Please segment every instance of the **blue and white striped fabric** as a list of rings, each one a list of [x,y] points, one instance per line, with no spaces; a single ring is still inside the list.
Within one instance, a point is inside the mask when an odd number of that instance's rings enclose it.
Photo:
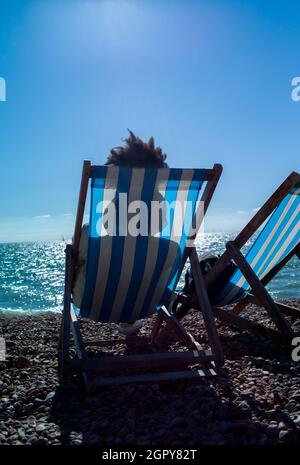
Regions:
[[[255,272],[259,279],[263,279],[266,274],[283,260],[300,242],[300,184],[291,190],[289,194],[285,197],[274,211],[246,255],[246,259]],[[250,290],[250,286],[240,271],[238,269],[233,275],[221,293],[216,297],[212,303],[214,305],[222,306],[238,301],[246,292]]]
[[[92,166],[91,200],[88,253],[85,288],[80,309],[80,315],[100,322],[117,322],[132,321],[147,316],[166,302],[173,292],[176,283],[184,249],[188,239],[199,198],[199,194],[205,177],[205,170],[181,169],[150,169],[109,166]],[[176,201],[185,206],[180,214],[178,205],[162,215],[160,224],[153,235],[140,234],[135,236],[131,234],[126,235],[126,231],[138,210],[133,210],[126,219],[124,215],[124,194],[127,195],[126,207],[134,202],[143,202],[147,207],[146,220],[151,223],[151,209],[153,200],[164,201],[169,205]],[[115,218],[113,234],[105,234],[104,229],[108,230],[107,207],[113,203],[115,207]],[[140,226],[142,219],[142,208],[138,207],[141,211],[137,225]]]

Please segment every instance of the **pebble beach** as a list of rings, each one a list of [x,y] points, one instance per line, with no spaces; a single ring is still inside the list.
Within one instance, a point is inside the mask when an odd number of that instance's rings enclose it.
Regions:
[[[166,445],[171,446],[300,444],[300,362],[292,362],[291,350],[264,339],[219,323],[218,328],[226,360],[217,377],[198,381],[159,385],[128,385],[105,388],[92,395],[86,395],[80,380],[75,377],[63,387],[59,386],[58,375],[57,340],[61,316],[46,314],[42,316],[0,316],[0,335],[6,339],[6,361],[0,362],[0,445],[58,445],[62,444],[105,445]],[[115,325],[105,325],[82,319],[83,336],[86,340],[98,337],[111,338],[115,333]],[[183,320],[184,325],[198,341],[205,345],[206,335],[200,313],[193,309]],[[252,306],[247,308],[247,316],[259,322],[271,326],[263,308]],[[115,346],[112,353],[121,354],[125,350],[140,353],[150,349],[142,344],[138,347]],[[152,322],[149,317],[140,332],[145,335],[149,333]],[[293,306],[300,308],[300,300],[290,300]],[[300,321],[293,323],[295,329],[300,333]],[[171,345],[170,350],[180,350],[179,345]]]

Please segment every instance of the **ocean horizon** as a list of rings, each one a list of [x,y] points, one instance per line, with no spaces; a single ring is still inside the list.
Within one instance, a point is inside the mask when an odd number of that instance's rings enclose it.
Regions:
[[[0,243],[0,260],[1,264],[0,277],[0,315],[35,315],[49,313],[61,313],[63,306],[64,274],[65,260],[64,249],[69,240],[60,241],[18,242]],[[293,258],[272,281],[267,288],[275,299],[282,300],[292,298],[300,298],[300,289],[298,284],[300,280],[300,263],[297,258]],[[224,251],[226,242],[235,237],[235,233],[214,233],[210,232],[198,237],[196,244],[198,255],[209,251],[216,255],[220,255]],[[247,251],[254,239],[253,237],[245,246],[243,252]],[[183,275],[179,283],[179,287],[183,286]]]

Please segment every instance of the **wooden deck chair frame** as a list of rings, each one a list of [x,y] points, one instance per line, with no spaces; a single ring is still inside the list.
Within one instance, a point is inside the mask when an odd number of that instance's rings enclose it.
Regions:
[[[223,364],[224,358],[211,307],[209,301],[204,281],[197,258],[196,250],[192,246],[190,255],[196,284],[197,299],[199,307],[203,313],[211,349],[204,351],[199,344],[169,312],[165,306],[157,315],[150,339],[154,344],[164,322],[166,327],[181,340],[189,350],[184,352],[141,354],[143,355],[128,355],[97,357],[88,357],[86,346],[112,346],[121,342],[126,342],[126,338],[122,339],[103,340],[84,342],[81,334],[79,322],[72,307],[71,298],[76,261],[78,256],[79,243],[88,187],[92,166],[90,161],[84,161],[74,233],[73,244],[67,245],[66,254],[64,304],[59,341],[60,373],[63,380],[67,373],[75,369],[82,373],[87,390],[101,386],[130,383],[158,383],[198,378],[203,376],[216,375],[215,366]],[[222,166],[216,163],[212,169],[205,170],[207,183],[201,198],[205,213],[208,207],[222,172]],[[123,375],[121,371],[140,368],[179,367],[185,367],[199,364],[208,364],[208,368],[201,370],[191,370],[163,372],[150,374],[131,375]],[[113,371],[114,376],[102,376],[91,384],[91,372],[101,373],[106,372]],[[70,358],[70,335],[72,331],[76,350],[76,357]],[[182,270],[188,255],[184,254],[181,269]]]
[[[292,258],[296,255],[300,260],[300,246],[299,244],[286,256],[284,260],[267,273],[261,281],[246,260],[241,251],[241,249],[290,191],[292,188],[300,183],[300,175],[293,171],[260,209],[234,240],[227,243],[225,251],[211,270],[204,278],[207,287],[212,284],[219,275],[230,260],[234,261],[248,282],[251,288],[251,292],[243,299],[239,301],[230,312],[219,307],[213,307],[214,316],[225,323],[234,325],[243,330],[251,331],[259,335],[270,338],[275,341],[285,342],[289,345],[295,334],[291,326],[284,315],[290,316],[295,319],[300,318],[300,310],[289,305],[275,302],[265,287]],[[278,329],[276,330],[271,329],[238,315],[251,303],[263,306]],[[192,307],[197,307],[197,301],[194,299],[192,303]]]

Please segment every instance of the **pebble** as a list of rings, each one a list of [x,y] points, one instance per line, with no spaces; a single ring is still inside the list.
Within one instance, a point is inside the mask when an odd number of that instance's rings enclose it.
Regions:
[[[278,429],[281,430],[287,429],[286,428],[286,424],[284,422],[280,422],[278,425]]]
[[[291,399],[297,401],[295,402],[300,402],[300,390],[296,390],[298,391],[293,392],[291,398]]]
[[[269,425],[266,430],[267,431],[265,431],[268,437],[274,437],[276,436],[278,432],[278,428],[277,425]]]
[[[289,435],[290,434],[289,431],[285,430],[281,430],[280,432],[279,430],[279,440],[283,440],[287,438]]]
[[[46,397],[45,400],[45,402],[47,402],[54,399],[54,398],[56,394],[56,392],[54,391],[50,392],[49,392]]]
[[[37,424],[36,429],[37,432],[41,432],[46,430],[47,428],[45,424]]]
[[[34,428],[35,428],[36,424],[36,418],[33,416],[29,416],[27,419],[27,421],[28,425]]]

